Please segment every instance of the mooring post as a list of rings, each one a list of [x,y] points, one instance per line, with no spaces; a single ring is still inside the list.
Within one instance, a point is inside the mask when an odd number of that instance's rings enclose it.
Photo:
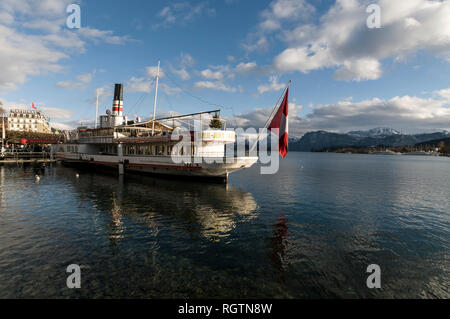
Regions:
[[[123,144],[121,143],[119,143],[117,147],[118,154],[119,160],[119,165],[118,163],[119,171],[119,175],[124,175],[124,168],[123,151]]]

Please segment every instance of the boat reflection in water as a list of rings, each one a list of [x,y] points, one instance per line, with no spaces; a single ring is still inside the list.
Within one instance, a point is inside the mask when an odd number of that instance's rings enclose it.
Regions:
[[[116,178],[104,175],[83,172],[79,181],[68,176],[76,185],[80,199],[85,199],[87,195],[97,210],[108,213],[112,223],[108,226],[110,234],[111,246],[116,246],[121,239],[127,236],[127,227],[141,225],[145,223],[148,227],[148,233],[157,238],[162,226],[178,230],[183,229],[191,237],[201,237],[218,242],[228,237],[238,222],[244,222],[254,219],[257,215],[258,206],[251,194],[229,185],[171,180],[148,176],[130,176]],[[69,170],[71,175],[75,171]],[[130,231],[135,232],[136,228]]]

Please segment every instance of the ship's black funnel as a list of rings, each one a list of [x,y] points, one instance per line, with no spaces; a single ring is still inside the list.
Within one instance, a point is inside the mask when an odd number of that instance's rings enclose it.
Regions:
[[[114,99],[116,101],[123,101],[123,85],[121,84],[115,84]]]

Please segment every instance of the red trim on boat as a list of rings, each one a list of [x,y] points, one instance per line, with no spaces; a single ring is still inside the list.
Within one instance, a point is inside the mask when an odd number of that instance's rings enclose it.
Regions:
[[[143,167],[164,168],[168,169],[185,170],[200,170],[203,168],[200,166],[189,167],[185,166],[165,165],[155,164],[145,164],[133,163],[129,163],[124,166],[127,167]],[[83,163],[95,164],[104,165],[116,166],[120,164],[117,162],[113,162],[91,161],[87,161],[75,159],[71,159],[59,156],[55,157],[62,160],[73,161]]]
[[[180,166],[168,165],[150,164],[138,164],[130,163],[126,165],[132,167],[145,167],[164,168],[182,170],[200,170],[203,168],[201,167],[190,167]]]

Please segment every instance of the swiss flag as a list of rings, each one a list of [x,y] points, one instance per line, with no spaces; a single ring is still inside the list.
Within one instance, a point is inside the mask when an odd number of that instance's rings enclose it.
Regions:
[[[33,102],[32,104],[32,108],[36,110],[37,109],[34,104]]]
[[[289,88],[288,88],[285,95],[283,100],[277,112],[273,118],[271,123],[268,128],[270,130],[277,129],[278,129],[279,143],[279,151],[280,155],[284,158],[288,152],[288,102]],[[277,131],[275,130],[274,133],[277,134]]]

